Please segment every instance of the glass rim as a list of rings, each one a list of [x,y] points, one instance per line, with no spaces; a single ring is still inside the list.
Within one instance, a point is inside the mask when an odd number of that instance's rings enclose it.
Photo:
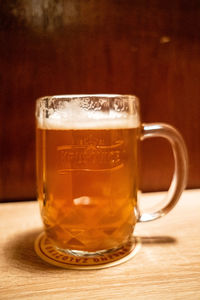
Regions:
[[[103,98],[107,99],[112,98],[121,98],[134,100],[132,99],[139,100],[139,98],[133,94],[123,94],[105,93],[92,93],[90,94],[64,94],[50,95],[39,97],[35,100],[38,102],[49,99],[53,100],[54,99],[58,99],[63,100],[67,99],[88,98]]]

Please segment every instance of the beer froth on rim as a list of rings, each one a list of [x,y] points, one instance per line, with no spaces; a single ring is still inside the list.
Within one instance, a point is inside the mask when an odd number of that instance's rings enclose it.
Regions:
[[[88,95],[69,95],[46,97],[38,99],[39,106],[38,113],[36,113],[37,123],[37,127],[45,129],[58,129],[62,130],[71,129],[109,129],[132,128],[139,127],[140,122],[139,118],[139,114],[136,107],[134,112],[133,109],[134,105],[129,105],[128,101],[124,102],[121,98],[117,98],[121,95],[111,95],[101,94],[99,95]],[[135,106],[137,106],[137,98],[133,96],[130,96],[130,101],[135,102]],[[54,106],[56,102],[60,104],[59,109]],[[133,111],[129,111],[130,108]]]

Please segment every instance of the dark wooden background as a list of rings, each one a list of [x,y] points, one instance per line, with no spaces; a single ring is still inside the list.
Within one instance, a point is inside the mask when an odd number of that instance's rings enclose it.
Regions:
[[[190,163],[188,188],[196,188],[200,186],[200,0],[170,0],[166,1],[148,0],[87,0],[83,1],[73,0],[64,0],[60,1],[52,0],[0,0],[0,197],[1,201],[31,199],[36,198],[35,175],[35,122],[34,118],[35,100],[39,96],[68,93],[128,93],[135,94],[140,98],[143,122],[166,122],[172,124],[182,133],[188,148]],[[161,139],[143,142],[142,147],[141,187],[143,191],[163,190],[168,187],[172,175],[173,165],[172,153],[167,143]]]

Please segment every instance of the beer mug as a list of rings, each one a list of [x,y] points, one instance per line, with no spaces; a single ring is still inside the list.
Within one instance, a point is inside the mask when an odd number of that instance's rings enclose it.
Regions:
[[[75,257],[92,257],[97,259],[106,253],[111,254],[131,243],[134,229],[136,223],[154,220],[166,214],[174,207],[186,185],[187,171],[187,153],[185,145],[180,133],[171,126],[161,123],[141,124],[139,102],[137,97],[130,95],[95,94],[93,95],[62,95],[39,98],[36,105],[37,134],[37,187],[39,203],[46,236],[55,248],[63,253],[67,253]],[[167,200],[159,210],[149,213],[141,213],[137,202],[138,186],[138,167],[139,145],[142,140],[153,137],[164,137],[171,143],[175,164],[173,178],[167,196]]]

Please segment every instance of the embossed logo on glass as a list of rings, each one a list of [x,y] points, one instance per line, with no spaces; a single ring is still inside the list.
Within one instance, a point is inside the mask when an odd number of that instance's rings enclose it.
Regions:
[[[115,168],[121,168],[123,165],[124,147],[124,143],[122,140],[118,140],[111,144],[107,145],[103,139],[96,139],[88,137],[86,138],[79,139],[78,143],[71,145],[66,145],[58,146],[57,149],[58,173],[63,174],[70,170],[100,170],[98,171],[109,170]]]

